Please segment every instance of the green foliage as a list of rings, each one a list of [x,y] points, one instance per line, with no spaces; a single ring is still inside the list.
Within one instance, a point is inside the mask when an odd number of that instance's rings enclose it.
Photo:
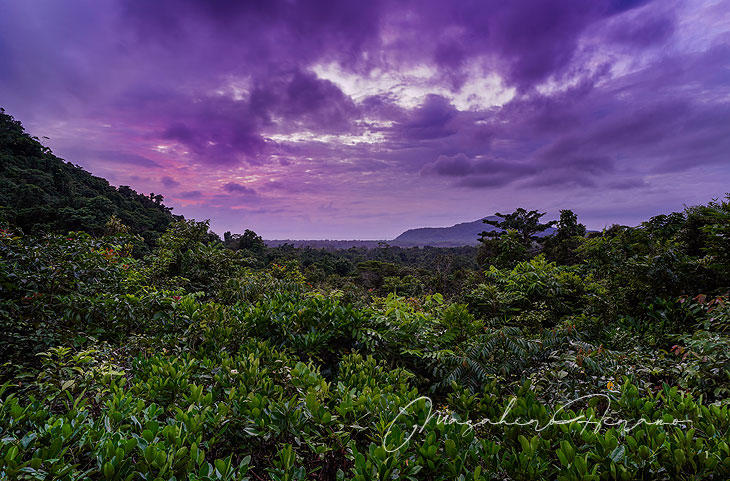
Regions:
[[[730,411],[726,398],[730,390],[730,311],[727,299],[727,202],[713,202],[676,214],[656,217],[636,228],[616,227],[586,238],[573,213],[564,210],[556,234],[545,242],[545,254],[534,255],[533,235],[542,215],[535,211],[504,219],[526,225],[488,241],[496,249],[485,272],[475,270],[474,249],[452,251],[382,247],[365,254],[357,249],[340,254],[309,249],[264,248],[251,230],[237,239],[240,249],[229,248],[209,231],[208,222],[173,221],[145,256],[136,224],[111,211],[100,225],[68,234],[24,234],[15,225],[16,211],[0,236],[0,479],[383,480],[387,479],[448,480],[556,479],[560,480],[723,479],[730,477]],[[51,155],[16,130],[2,140],[13,155]],[[445,296],[435,291],[440,285],[450,288]],[[99,209],[111,206],[96,198]]]
[[[528,249],[523,242],[516,230],[511,229],[504,232],[497,238],[483,240],[478,253],[478,260],[481,265],[489,266],[490,265],[500,268],[512,268],[518,263],[528,259]]]
[[[722,400],[728,397],[730,390],[728,383],[730,379],[730,337],[714,332],[700,330],[690,334],[685,334],[678,337],[680,344],[673,346],[671,352],[678,358],[676,363],[673,367],[679,378],[678,385],[693,392],[701,393],[711,400]]]
[[[579,263],[579,259],[576,251],[579,246],[581,241],[586,234],[586,227],[578,223],[576,214],[569,210],[561,210],[556,232],[545,240],[544,251],[548,259],[555,261],[559,264],[570,265]]]
[[[243,252],[234,252],[225,248],[222,242],[209,232],[209,221],[199,222],[189,220],[174,222],[158,241],[159,248],[149,260],[149,275],[155,283],[166,288],[183,289],[195,292],[201,291],[211,295],[220,291],[228,277],[233,277],[250,263]]]
[[[410,296],[415,296],[421,294],[424,290],[424,285],[418,278],[412,275],[407,275],[402,277],[394,276],[388,276],[383,279],[383,288],[385,291]]]
[[[535,254],[535,243],[543,240],[537,235],[552,227],[557,222],[540,223],[540,219],[546,214],[535,211],[526,211],[522,207],[510,214],[496,214],[501,220],[484,219],[484,223],[494,226],[495,230],[482,232],[479,239],[481,243],[477,257],[479,264],[483,266],[491,265],[500,268],[512,268],[518,263],[529,259],[530,254]],[[569,211],[563,211],[561,220],[564,224],[562,236],[566,234],[570,227],[565,228],[570,219]]]
[[[266,249],[266,245],[261,237],[253,231],[247,228],[244,233],[240,235],[227,232],[224,235],[224,242],[226,246],[235,250],[245,250],[255,255],[260,254]]]
[[[495,318],[510,318],[510,324],[528,327],[552,327],[567,316],[590,312],[599,308],[606,293],[602,287],[590,275],[585,276],[576,268],[548,262],[542,255],[527,261],[519,263],[512,269],[500,270],[493,266],[485,273],[485,283],[477,286],[468,297],[470,305],[474,311],[482,315]]]
[[[539,239],[536,235],[555,225],[555,221],[545,223],[541,223],[540,220],[545,214],[535,210],[528,211],[523,208],[519,208],[510,214],[506,214],[496,213],[495,215],[503,220],[496,220],[484,219],[484,223],[498,228],[500,230],[486,231],[480,234],[480,240],[491,237],[499,237],[502,231],[514,230],[518,233],[519,237],[527,247],[531,241]]]
[[[70,336],[73,320],[64,316],[64,307],[70,299],[87,300],[101,292],[114,293],[134,292],[140,287],[141,275],[137,268],[139,262],[129,256],[136,238],[129,236],[116,236],[96,240],[84,232],[65,235],[47,235],[32,241],[7,233],[0,237],[0,328],[4,333],[0,348],[0,362],[11,360],[22,363],[33,362],[33,354],[56,344],[61,338]]]
[[[702,239],[694,242],[699,243],[701,252],[706,256],[707,262],[711,268],[721,273],[726,272],[730,269],[730,194],[726,194],[725,200],[719,201],[712,201],[706,206],[700,206],[689,210],[688,221],[694,222],[694,228],[699,227]]]
[[[248,306],[246,310],[239,314],[247,332],[256,337],[269,340],[276,346],[289,349],[301,357],[315,360],[327,366],[334,366],[337,353],[353,349],[358,331],[363,321],[360,313],[330,297],[311,296],[305,297],[295,294],[274,294],[252,306]]]

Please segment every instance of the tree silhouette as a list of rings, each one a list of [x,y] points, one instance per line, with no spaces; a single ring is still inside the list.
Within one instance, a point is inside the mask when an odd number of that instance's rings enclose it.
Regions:
[[[480,233],[480,241],[484,242],[489,238],[496,238],[501,236],[502,232],[510,230],[516,231],[522,241],[526,245],[530,245],[531,241],[539,239],[538,234],[555,225],[557,221],[552,221],[545,223],[541,223],[540,220],[546,213],[535,210],[529,211],[523,208],[519,208],[510,214],[495,213],[502,220],[496,220],[484,219],[483,222],[489,225],[496,227],[501,230],[487,231]]]

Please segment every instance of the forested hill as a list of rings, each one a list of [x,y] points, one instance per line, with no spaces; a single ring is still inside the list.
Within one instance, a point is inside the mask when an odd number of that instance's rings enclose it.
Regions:
[[[103,233],[111,216],[115,215],[134,233],[141,234],[149,244],[176,218],[182,218],[171,214],[171,208],[164,206],[162,196],[147,196],[139,194],[127,186],[113,187],[107,180],[92,175],[80,167],[55,156],[35,138],[26,133],[21,123],[0,109],[0,218],[22,228],[26,233],[43,231],[52,232],[84,231],[94,234]]]

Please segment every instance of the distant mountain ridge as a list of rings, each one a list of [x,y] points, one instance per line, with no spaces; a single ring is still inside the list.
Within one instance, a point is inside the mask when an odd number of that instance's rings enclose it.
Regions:
[[[265,240],[266,244],[271,247],[280,246],[286,244],[291,244],[295,247],[304,247],[338,249],[345,249],[353,247],[359,247],[374,248],[385,243],[391,246],[404,247],[451,247],[474,246],[478,245],[479,233],[486,231],[494,231],[499,229],[483,222],[484,219],[493,220],[501,220],[496,216],[490,216],[470,222],[459,223],[449,227],[421,227],[407,230],[391,241],[363,240]],[[544,236],[550,235],[555,232],[555,228],[550,228],[539,235]]]
[[[459,223],[449,227],[426,227],[410,229],[404,232],[390,242],[393,245],[397,245],[405,247],[418,246],[453,247],[468,245],[477,245],[480,232],[497,230],[499,229],[483,222],[484,219],[493,220],[500,220],[495,216],[490,216],[470,222]]]

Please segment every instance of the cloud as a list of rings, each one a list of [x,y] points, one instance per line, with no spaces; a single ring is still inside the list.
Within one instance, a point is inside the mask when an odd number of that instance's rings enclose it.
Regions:
[[[639,188],[648,186],[647,182],[643,179],[629,178],[631,179],[620,180],[609,182],[607,185],[609,188],[619,190],[627,190]]]
[[[250,195],[254,195],[257,194],[255,190],[240,184],[233,182],[229,182],[224,185],[224,190],[231,193]]]
[[[350,226],[358,232],[373,232],[399,216],[381,216],[366,227],[354,217],[373,213],[350,203],[390,212],[395,204],[421,218],[440,208],[441,220],[476,208],[487,197],[494,202],[533,198],[536,205],[553,202],[603,203],[611,196],[618,212],[626,203],[659,205],[658,192],[671,192],[664,201],[720,194],[717,186],[730,181],[727,160],[730,142],[730,51],[726,29],[730,0],[680,2],[676,0],[470,0],[451,2],[404,0],[313,2],[274,0],[266,2],[170,0],[40,1],[4,3],[0,23],[0,95],[9,113],[19,118],[34,135],[47,136],[55,153],[117,183],[130,182],[138,191],[158,191],[161,185],[180,194],[169,196],[179,212],[238,221],[241,212],[262,212],[259,222],[274,229],[298,225],[304,233],[318,225]],[[336,216],[321,206],[340,206]],[[266,209],[280,217],[264,217]]]
[[[421,106],[413,110],[409,115],[407,120],[399,124],[394,130],[406,139],[423,140],[435,139],[447,137],[457,132],[450,124],[457,112],[446,98],[436,95],[429,95]]]
[[[464,176],[474,172],[474,168],[471,160],[464,153],[460,153],[452,157],[441,155],[432,163],[428,164],[422,169],[422,173],[432,173],[444,176]]]
[[[537,173],[537,169],[533,165],[508,162],[502,160],[485,158],[473,159],[468,158],[465,154],[460,153],[453,156],[440,156],[433,162],[425,165],[421,171],[421,175],[433,175],[459,178],[455,185],[475,188],[505,186],[519,179],[529,178]]]
[[[661,44],[667,41],[670,36],[674,33],[676,27],[675,23],[676,19],[669,13],[657,15],[652,12],[646,12],[643,16],[630,23],[626,22],[617,23],[614,28],[610,30],[610,38],[616,42],[624,44],[633,47],[644,47],[657,44]]]
[[[198,190],[193,190],[195,191],[188,191],[180,192],[177,196],[181,198],[190,200],[199,199],[203,197],[203,193],[202,192]]]
[[[161,180],[161,182],[165,187],[172,188],[176,187],[180,185],[180,182],[176,181],[176,180],[169,176],[163,176]]]

